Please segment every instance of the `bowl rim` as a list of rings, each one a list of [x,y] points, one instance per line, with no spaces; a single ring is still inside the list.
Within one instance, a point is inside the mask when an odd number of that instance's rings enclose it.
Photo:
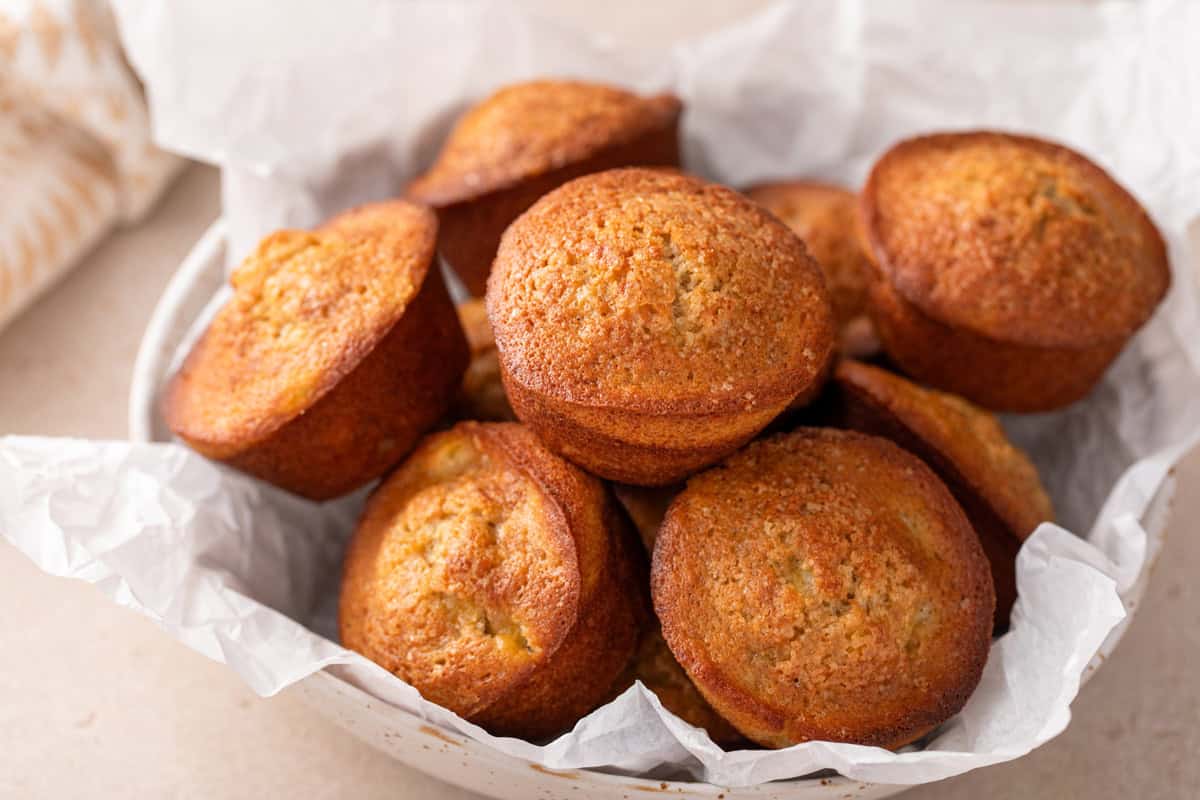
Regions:
[[[211,224],[187,254],[155,305],[140,343],[133,368],[128,403],[129,439],[137,444],[171,440],[158,415],[158,390],[174,366],[173,360],[180,343],[197,333],[197,323],[204,315],[184,320],[185,306],[196,306],[196,294],[204,283],[214,284],[217,272],[223,280],[228,225],[220,216]],[[1176,486],[1175,473],[1172,467],[1141,519],[1147,535],[1145,562],[1135,581],[1120,596],[1127,614],[1117,623],[1080,676],[1080,688],[1087,683],[1120,643],[1136,613],[1162,548]],[[701,782],[652,780],[582,768],[570,771],[573,779],[607,785],[619,782],[620,786],[658,792],[679,792],[730,797],[742,790]],[[832,796],[882,786],[838,775],[826,777],[798,778],[764,784],[776,791],[785,787],[825,790]],[[439,729],[459,738],[472,754],[493,757],[501,764],[522,767],[530,763],[445,729]],[[350,692],[363,692],[326,668],[301,683],[331,682]],[[424,720],[400,708],[395,709],[424,725]],[[208,310],[212,310],[211,294],[203,298]],[[897,793],[908,786],[895,786]],[[549,775],[559,775],[551,770],[544,770]]]

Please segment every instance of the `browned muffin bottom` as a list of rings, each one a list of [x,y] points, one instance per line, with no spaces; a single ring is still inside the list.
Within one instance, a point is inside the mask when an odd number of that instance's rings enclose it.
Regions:
[[[965,516],[943,484],[920,460],[885,440],[846,431],[803,429],[758,441],[692,480],[671,506],[659,532],[652,567],[652,592],[666,643],[710,704],[748,738],[774,748],[810,740],[840,741],[895,748],[916,740],[961,709],[980,679],[990,645],[994,599],[987,561]]]
[[[1021,544],[1042,521],[1054,521],[1052,504],[1029,457],[1011,443],[994,415],[954,395],[920,387],[888,371],[852,361],[839,362],[831,383],[830,419],[835,425],[886,438],[924,460],[945,483],[968,516],[989,559],[997,598],[995,630],[1006,630],[1016,594],[1015,559]]]
[[[875,164],[861,197],[862,224],[882,280],[871,284],[871,313],[887,353],[920,381],[960,394],[991,409],[1021,411],[1050,410],[1077,400],[1089,391],[1132,334],[1148,319],[1170,285],[1166,248],[1154,225],[1135,199],[1096,165],[1066,147],[1034,138],[987,132],[919,136],[896,145]]]
[[[852,357],[868,357],[878,348],[866,311],[868,284],[873,271],[864,249],[857,219],[857,196],[844,188],[812,181],[797,180],[762,184],[746,190],[747,196],[764,206],[792,229],[805,243],[810,254],[822,269],[839,331],[840,353]]]
[[[606,697],[634,651],[647,604],[620,515],[602,483],[549,452],[528,430],[518,424],[465,422],[430,437],[373,493],[346,553],[339,609],[340,640],[417,688],[423,696],[500,735],[540,738],[564,730]]]
[[[431,270],[437,222],[430,211],[402,201],[368,205],[332,220],[318,231],[281,231],[268,236],[232,274],[233,298],[221,308],[168,387],[162,408],[169,427],[192,448],[293,492],[318,500],[340,495],[376,478],[409,452],[418,437],[445,413],[466,362],[466,345],[438,270]]]
[[[504,228],[543,194],[580,175],[621,166],[679,165],[678,124],[682,105],[671,94],[646,97],[603,84],[561,80],[539,80],[505,87],[469,110],[456,124],[432,168],[409,185],[408,196],[437,208],[442,227],[439,248],[473,295],[483,295],[489,270]]]
[[[462,386],[457,403],[458,414],[463,418],[490,421],[512,421],[516,419],[504,390],[501,378],[498,355],[483,300],[474,298],[457,305],[458,315],[470,349],[470,362],[463,376]]]
[[[542,198],[507,230],[498,253],[486,299],[512,409],[554,449],[602,477],[640,485],[667,485],[739,448],[801,393],[812,391],[827,368],[833,349],[832,315],[820,273],[797,237],[764,209],[733,190],[662,170],[626,169],[579,178]]]
[[[615,697],[639,680],[658,697],[664,708],[692,725],[706,730],[713,742],[727,750],[744,748],[751,745],[732,725],[718,714],[699,692],[669,650],[659,630],[656,628],[643,633],[633,659],[627,667],[622,679],[618,681]]]

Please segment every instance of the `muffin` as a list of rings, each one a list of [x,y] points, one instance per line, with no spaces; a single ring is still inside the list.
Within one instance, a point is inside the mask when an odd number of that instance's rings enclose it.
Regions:
[[[842,361],[836,367],[829,391],[829,421],[838,426],[886,438],[921,458],[944,482],[967,515],[990,562],[996,597],[995,631],[1006,630],[1016,591],[1015,559],[1021,545],[1042,521],[1054,521],[1052,504],[1029,457],[1011,443],[993,414],[953,395],[920,387],[888,371],[852,361]]]
[[[433,266],[437,221],[430,211],[400,200],[366,206],[334,219],[316,231],[283,230],[270,235],[231,275],[233,294],[192,349],[164,394],[163,413],[170,429],[195,450],[300,495],[319,501],[344,494],[381,475],[409,452],[419,437],[445,414],[457,390],[467,358],[467,347],[439,271]]]
[[[625,679],[619,683],[618,694],[639,680],[657,696],[663,707],[693,726],[705,729],[712,741],[727,750],[746,747],[748,743],[742,735],[707,703],[667,647],[659,629],[645,631],[641,638],[635,655],[626,671]]]
[[[797,180],[762,184],[747,190],[747,196],[764,206],[786,224],[805,242],[809,253],[822,269],[830,296],[839,335],[839,350],[843,355],[859,358],[870,356],[878,350],[878,343],[866,312],[868,284],[873,271],[862,243],[857,220],[857,195],[843,188],[817,182]]]
[[[672,95],[644,97],[607,85],[563,80],[539,80],[505,87],[466,112],[455,126],[432,167],[409,186],[408,196],[436,208],[441,224],[440,251],[473,295],[481,296],[504,228],[540,197],[574,177],[621,166],[679,166],[678,131],[681,103]]]
[[[829,429],[800,429],[792,433],[759,440],[716,467],[692,478],[670,507],[658,535],[652,565],[652,593],[666,643],[707,701],[749,739],[772,748],[821,739],[897,749],[923,736],[961,709],[980,679],[989,648],[994,602],[988,563],[965,516],[943,484],[920,460],[884,439]]]
[[[738,449],[799,395],[816,391],[834,350],[832,314],[820,271],[793,233],[760,206],[728,188],[666,170],[623,169],[578,178],[545,196],[507,229],[498,252],[486,298],[500,359],[502,377],[513,411],[554,450],[601,477],[638,485],[668,485]]]
[[[921,382],[955,393],[992,410],[1033,412],[1060,408],[1086,396],[1140,325],[1146,322],[1169,288],[1170,276],[1165,243],[1139,203],[1099,167],[1066,147],[1034,138],[987,132],[919,136],[894,146],[874,166],[861,196],[862,224],[881,278],[870,285],[870,312],[885,351],[905,371]]]
[[[511,421],[515,419],[501,380],[498,356],[490,325],[487,319],[484,303],[481,299],[473,298],[458,305],[457,311],[470,351],[470,361],[463,378],[457,406],[460,418],[490,421]]]
[[[652,552],[658,529],[669,505],[682,486],[647,487],[624,484],[614,484],[613,488],[615,496],[626,512],[648,553]]]
[[[340,641],[417,688],[424,697],[497,734],[535,739],[559,733],[606,698],[630,660],[647,613],[645,593],[624,519],[602,483],[548,451],[529,430],[517,424],[465,422],[430,437],[373,493],[349,545],[344,565],[339,607]]]

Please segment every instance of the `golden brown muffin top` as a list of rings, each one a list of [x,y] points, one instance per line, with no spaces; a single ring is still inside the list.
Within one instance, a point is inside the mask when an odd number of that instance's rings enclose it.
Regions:
[[[987,132],[927,135],[896,144],[875,164],[861,198],[864,228],[881,272],[906,299],[934,319],[996,340],[1034,346],[1080,348],[1124,338],[1146,321],[1169,287],[1170,275],[1164,242],[1149,217],[1134,198],[1095,164],[1068,148],[1034,138]]]
[[[957,711],[975,687],[985,662],[990,639],[994,600],[989,567],[975,534],[949,492],[921,461],[885,440],[845,431],[804,429],[755,442],[720,465],[691,479],[668,511],[655,547],[652,588],[665,639],[676,657],[714,704],[720,699],[760,720],[764,729],[742,732],[772,747],[814,738],[892,747],[907,743]]]
[[[570,402],[669,413],[703,413],[737,408],[749,410],[787,400],[811,382],[827,362],[833,343],[832,315],[820,272],[793,233],[760,206],[730,189],[662,170],[622,169],[586,176],[570,182],[543,197],[505,231],[493,268],[485,301],[506,375],[541,393]]]
[[[893,373],[855,361],[843,360],[836,366],[833,379],[837,387],[861,403],[867,403],[876,413],[887,415],[879,421],[890,428],[899,428],[905,440],[895,439],[903,448],[911,436],[925,449],[937,454],[936,470],[949,469],[986,502],[1020,540],[1027,538],[1040,522],[1054,520],[1053,508],[1034,465],[1024,453],[1010,442],[995,415],[953,394],[921,387]]]
[[[674,124],[682,109],[679,100],[670,94],[645,97],[608,85],[566,80],[538,80],[504,87],[469,110],[456,124],[433,166],[408,187],[409,196],[437,206],[471,199],[582,160],[607,147],[624,144],[648,132]]]
[[[858,230],[857,211],[857,195],[843,188],[811,181],[787,181],[759,185],[746,191],[747,196],[764,206],[792,229],[805,243],[810,254],[822,268],[838,325],[842,326],[865,313],[867,288],[872,269],[865,253]]]
[[[271,234],[232,272],[233,297],[220,309],[170,385],[164,408],[170,427],[216,457],[230,456],[260,441],[309,408],[361,362],[394,325],[420,287],[432,261],[437,224],[432,211],[406,202],[392,201],[354,210],[345,221],[337,217],[317,232],[285,230]]]
[[[515,424],[466,422],[429,437],[373,494],[347,551],[339,615],[343,642],[418,688],[423,696],[468,717],[483,711],[550,658],[568,636],[603,575],[609,540],[603,519],[605,495],[600,482],[550,453],[527,429]]]

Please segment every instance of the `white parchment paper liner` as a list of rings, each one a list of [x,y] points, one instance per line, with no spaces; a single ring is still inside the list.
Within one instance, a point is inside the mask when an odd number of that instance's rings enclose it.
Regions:
[[[1010,632],[994,644],[983,681],[967,705],[923,750],[902,752],[818,741],[778,751],[721,752],[705,735],[666,712],[638,685],[546,746],[492,736],[420,698],[414,689],[331,641],[340,551],[361,497],[318,507],[210,463],[180,447],[12,437],[0,440],[0,532],[48,572],[92,581],[120,603],[146,613],[179,640],[234,669],[256,691],[267,696],[325,667],[391,704],[549,768],[600,767],[634,773],[676,770],[722,785],[746,785],[831,768],[858,780],[904,784],[931,781],[1022,755],[1064,729],[1083,669],[1124,612],[1118,592],[1131,586],[1144,567],[1147,540],[1139,520],[1170,467],[1200,437],[1200,324],[1183,232],[1200,211],[1200,121],[1190,103],[1200,92],[1200,51],[1190,39],[1200,27],[1200,7],[1183,2],[1117,3],[1083,7],[922,2],[781,4],[717,35],[655,52],[620,52],[587,36],[525,18],[504,4],[484,2],[296,4],[283,27],[274,5],[238,4],[236,32],[221,22],[208,3],[117,0],[126,45],[149,90],[162,145],[222,164],[235,253],[278,225],[307,225],[351,202],[394,193],[424,157],[456,107],[500,83],[546,73],[609,79],[644,89],[673,87],[687,102],[687,152],[691,167],[731,183],[802,174],[855,183],[879,150],[898,137],[923,129],[974,126],[1026,130],[1070,142],[1110,169],[1146,203],[1170,239],[1176,285],[1160,313],[1137,337],[1090,398],[1061,413],[1007,419],[1010,431],[1034,455],[1066,528],[1044,523],[1023,548],[1018,561],[1019,600]]]

